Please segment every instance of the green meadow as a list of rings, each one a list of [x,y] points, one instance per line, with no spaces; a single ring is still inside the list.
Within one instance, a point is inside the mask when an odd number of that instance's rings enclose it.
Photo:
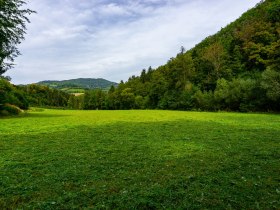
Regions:
[[[280,209],[280,144],[280,115],[266,114],[218,113],[195,112],[135,110],[125,111],[82,111],[33,109],[23,116],[19,117],[0,118],[0,209]]]

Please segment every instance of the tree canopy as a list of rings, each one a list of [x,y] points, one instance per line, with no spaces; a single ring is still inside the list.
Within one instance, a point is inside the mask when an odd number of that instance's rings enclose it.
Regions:
[[[234,111],[280,111],[280,16],[280,0],[267,0],[260,3],[214,35],[208,37],[187,52],[183,46],[174,58],[170,58],[167,63],[154,69],[150,67],[139,72],[139,76],[132,75],[126,82],[121,81],[117,87],[113,86],[108,90],[88,90],[78,96],[70,95],[44,87],[36,86],[30,86],[19,88],[15,91],[10,87],[13,96],[24,94],[31,105],[68,107],[74,109],[163,109],[186,110],[198,110],[215,111],[219,110]],[[16,46],[24,37],[25,29],[25,23],[30,21],[24,16],[33,12],[29,10],[18,10],[18,15],[11,15],[13,21],[15,16],[21,21],[9,24],[12,29],[1,26],[1,45],[6,47],[1,49],[0,76],[10,65],[4,63],[4,59],[12,60],[19,53]],[[14,8],[18,9],[25,2],[13,0],[9,3],[1,0],[1,8],[6,5],[7,13],[1,12],[1,17],[5,14],[9,16],[8,8]],[[0,104],[15,103],[14,97],[7,98],[1,97]],[[2,87],[3,91],[7,89],[7,83],[3,82]],[[1,25],[5,22],[7,26],[9,22],[1,20]],[[15,30],[10,34],[7,30]]]
[[[215,34],[207,38],[193,48],[187,51],[182,47],[177,55],[165,64],[155,69],[149,68],[149,70],[143,69],[140,76],[131,76],[127,82],[122,82],[114,91],[110,91],[107,96],[95,94],[88,94],[85,100],[92,104],[94,108],[121,109],[162,109],[197,110],[206,110],[213,111],[218,110],[241,111],[280,111],[280,43],[280,0],[267,0],[261,2],[252,9],[248,11],[235,21]],[[102,100],[109,106],[98,106],[90,102]]]
[[[21,0],[0,0],[0,76],[13,66],[14,58],[21,54],[16,46],[21,43],[22,40],[24,40],[24,36],[26,32],[26,23],[30,22],[27,16],[35,12],[31,10],[23,8],[27,1]]]

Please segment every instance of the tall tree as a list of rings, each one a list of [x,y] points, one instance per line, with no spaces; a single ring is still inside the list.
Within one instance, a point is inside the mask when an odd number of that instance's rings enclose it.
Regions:
[[[215,79],[218,79],[222,77],[222,69],[225,56],[225,54],[224,47],[219,42],[215,42],[207,48],[206,49],[204,53],[204,59],[212,63],[214,67],[214,72]]]
[[[24,36],[26,32],[26,23],[30,22],[27,16],[35,12],[29,9],[21,9],[27,3],[23,0],[0,0],[0,76],[13,66],[14,58],[21,54],[16,46],[21,43],[22,40],[24,40]]]

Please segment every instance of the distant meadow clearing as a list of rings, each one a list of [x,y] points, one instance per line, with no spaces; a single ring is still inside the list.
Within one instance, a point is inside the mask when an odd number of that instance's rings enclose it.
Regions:
[[[135,110],[127,111],[84,111],[33,109],[24,116],[18,117],[0,118],[0,209],[68,209],[72,208],[83,209],[280,209],[280,144],[280,115],[266,114],[218,113],[195,112]]]

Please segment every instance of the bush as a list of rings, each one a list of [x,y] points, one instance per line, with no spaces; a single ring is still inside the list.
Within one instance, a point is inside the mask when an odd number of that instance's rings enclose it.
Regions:
[[[2,78],[0,78],[0,108],[1,110],[1,105],[5,105],[3,104],[7,102],[7,97],[9,92],[12,91],[12,87],[8,81]]]
[[[13,115],[18,115],[24,112],[22,111],[24,110],[22,110],[18,107],[14,105],[8,104],[4,104],[3,109],[2,107],[3,111],[2,109],[2,114],[7,115],[7,113]]]
[[[251,79],[246,79],[238,78],[236,79],[231,80],[233,81],[228,81],[224,79],[221,79],[217,81],[217,87],[214,92],[214,97],[216,102],[219,109],[223,110],[242,111],[242,112],[253,111],[257,108],[255,103],[259,100],[258,96],[256,96],[254,91],[257,89],[257,83],[255,80]]]
[[[16,99],[17,97],[17,103],[11,103],[17,106],[21,109],[26,110],[29,108],[29,104],[25,93],[22,91],[18,89],[17,89],[13,91],[13,94]]]
[[[22,109],[27,110],[29,106],[29,104],[25,94],[20,88],[13,85],[7,80],[3,78],[0,78],[0,107],[1,115],[7,115],[7,112],[11,114],[18,114],[22,112],[21,108]]]
[[[194,99],[195,105],[198,110],[209,111],[214,111],[216,109],[214,101],[214,96],[212,91],[204,91],[198,90],[194,95]]]
[[[6,110],[0,110],[0,116],[9,116],[11,114]]]
[[[265,91],[266,89],[266,94],[269,99],[276,102],[280,100],[280,72],[275,71],[268,68],[262,73],[262,77],[261,86]]]

